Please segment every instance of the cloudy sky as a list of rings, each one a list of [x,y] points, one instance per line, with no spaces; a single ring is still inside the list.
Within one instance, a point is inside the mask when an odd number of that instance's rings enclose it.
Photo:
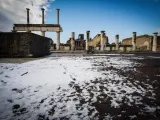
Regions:
[[[137,32],[137,35],[150,34],[157,31],[160,32],[160,0],[0,0],[0,31],[9,31],[12,29],[13,23],[26,23],[26,7],[30,8],[30,19],[31,23],[41,23],[41,7],[44,7],[46,10],[46,18],[45,22],[49,24],[56,24],[56,8],[60,8],[60,23],[63,28],[63,32],[61,34],[61,42],[65,43],[69,38],[71,36],[71,32],[75,32],[76,38],[80,33],[84,33],[88,30],[92,31],[91,32],[91,36],[92,38],[102,30],[105,30],[109,38],[110,42],[114,41],[115,34],[120,34],[120,40],[127,37],[131,37],[133,32]],[[52,38],[55,42],[56,37],[56,33],[49,32],[45,35]]]

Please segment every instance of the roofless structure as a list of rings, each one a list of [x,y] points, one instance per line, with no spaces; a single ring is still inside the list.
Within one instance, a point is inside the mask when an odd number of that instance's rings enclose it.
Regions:
[[[57,9],[57,24],[45,24],[44,17],[44,10],[46,9],[42,8],[41,11],[42,9],[42,24],[30,24],[29,14],[29,10],[31,9],[27,8],[26,7],[27,13],[27,24],[14,24],[13,29],[13,31],[25,31],[29,32],[34,31],[40,31],[42,32],[42,36],[46,37],[45,36],[45,32],[49,31],[50,32],[56,32],[57,34],[56,49],[59,50],[60,48],[60,32],[63,32],[63,30],[60,24],[59,23],[59,13],[60,9]]]

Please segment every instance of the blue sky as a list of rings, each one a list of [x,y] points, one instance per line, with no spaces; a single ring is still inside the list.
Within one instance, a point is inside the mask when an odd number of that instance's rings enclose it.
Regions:
[[[81,33],[85,34],[87,30],[91,30],[91,38],[92,38],[102,30],[106,30],[106,35],[108,35],[110,43],[114,42],[115,35],[118,34],[120,35],[120,40],[127,37],[131,37],[132,36],[132,32],[137,32],[137,35],[149,34],[152,35],[152,33],[157,31],[160,32],[160,1],[158,0],[55,0],[51,5],[50,10],[52,11],[48,11],[46,15],[46,19],[47,19],[46,23],[53,24],[57,23],[56,22],[56,8],[60,8],[60,23],[63,29],[63,31],[61,34],[61,42],[64,43],[68,40],[71,35],[71,32],[75,32],[76,38],[79,36],[77,35]],[[52,38],[55,42],[56,38],[56,33],[49,32],[45,35]]]

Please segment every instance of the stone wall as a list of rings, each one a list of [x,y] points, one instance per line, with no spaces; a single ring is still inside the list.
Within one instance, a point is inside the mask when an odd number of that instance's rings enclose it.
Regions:
[[[97,34],[92,40],[88,41],[88,45],[91,46],[95,47],[100,46],[101,36],[101,34]],[[103,38],[104,44],[104,45],[108,44],[108,38],[105,34]]]
[[[64,51],[70,51],[70,46],[64,46]]]
[[[147,35],[143,35],[141,36],[137,36],[136,39],[136,48],[140,49],[141,48],[145,48],[147,50],[151,50],[152,48],[152,38],[153,40],[152,36]],[[132,38],[129,38],[122,40],[122,44],[125,45],[132,45]]]
[[[36,56],[42,56],[50,53],[50,47],[51,39],[49,38],[44,37],[33,33],[21,32],[1,32],[0,35],[0,56],[3,57],[23,57],[31,55]]]

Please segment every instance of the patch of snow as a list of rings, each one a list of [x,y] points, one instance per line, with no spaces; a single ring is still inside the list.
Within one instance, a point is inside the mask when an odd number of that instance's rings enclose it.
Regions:
[[[36,119],[37,115],[40,114],[47,115],[48,113],[52,114],[48,117],[53,120],[54,118],[68,116],[69,119],[89,119],[94,117],[97,112],[94,106],[89,105],[96,102],[97,102],[99,97],[105,101],[110,97],[111,107],[118,108],[120,107],[123,99],[127,98],[126,104],[131,105],[134,101],[136,105],[137,104],[141,104],[142,97],[131,95],[135,92],[144,96],[146,94],[146,90],[141,86],[140,86],[138,81],[135,80],[134,85],[124,77],[115,72],[125,67],[132,67],[137,65],[137,63],[130,59],[140,59],[137,57],[120,57],[98,56],[86,56],[84,57],[80,56],[64,57],[60,57],[50,57],[39,60],[32,61],[20,64],[12,64],[0,63],[1,68],[0,73],[0,79],[1,77],[0,86],[0,119],[7,117],[6,119],[14,119],[12,109],[13,105],[19,104],[21,108],[25,108],[29,111],[22,116],[16,117],[19,119]],[[98,69],[104,68],[108,68],[110,67],[117,70],[112,70],[101,71]],[[154,108],[148,107],[147,105],[146,110],[154,113]],[[91,116],[88,116],[89,109],[93,109]],[[110,119],[112,118],[109,114],[105,119]],[[100,96],[103,92],[108,97]],[[148,85],[148,89],[152,90],[152,86]],[[93,83],[97,79],[98,83]],[[102,87],[105,88],[102,92]],[[78,117],[77,114],[81,114]],[[92,93],[94,95],[91,97]],[[93,65],[96,64],[96,66]]]
[[[132,119],[137,118],[137,116],[135,115],[131,116],[128,116]]]
[[[156,107],[151,107],[147,105],[145,108],[146,112],[154,113],[156,111]]]

